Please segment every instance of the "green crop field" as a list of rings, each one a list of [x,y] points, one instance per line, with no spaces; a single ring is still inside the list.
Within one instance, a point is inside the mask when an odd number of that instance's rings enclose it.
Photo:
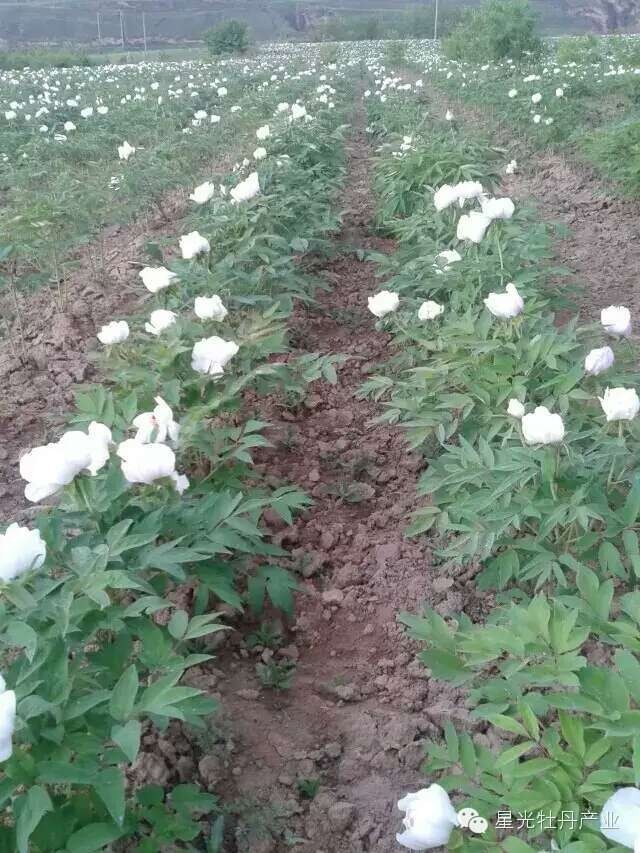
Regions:
[[[637,848],[640,835],[640,412],[637,322],[640,309],[640,38],[631,34],[543,39],[531,8],[518,0],[493,0],[450,21],[444,38],[269,42],[245,44],[243,27],[227,27],[206,43],[227,53],[186,46],[189,20],[168,49],[78,53],[80,43],[30,53],[30,65],[5,53],[0,74],[0,380],[0,852],[51,853],[198,851],[205,853],[374,853],[441,848],[468,853],[616,853]],[[401,15],[403,4],[380,1],[368,14]],[[364,14],[357,0],[344,0],[340,13]]]

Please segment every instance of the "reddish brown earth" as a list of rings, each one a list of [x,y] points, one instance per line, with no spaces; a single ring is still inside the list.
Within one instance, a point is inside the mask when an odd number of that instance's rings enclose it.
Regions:
[[[636,319],[640,314],[640,287],[637,280],[640,267],[640,206],[636,200],[617,198],[611,189],[587,167],[572,162],[562,155],[550,153],[522,159],[522,168],[514,175],[504,177],[504,191],[523,201],[530,199],[534,203],[544,220],[561,223],[569,228],[568,235],[556,242],[556,261],[568,267],[575,274],[563,284],[570,292],[580,311],[580,319],[584,322],[599,321],[600,309],[613,304],[627,306]]]
[[[389,356],[389,336],[375,329],[375,319],[367,310],[367,299],[378,287],[373,263],[357,261],[352,248],[392,251],[392,243],[372,237],[371,152],[363,135],[358,132],[350,144],[341,255],[322,270],[333,289],[313,308],[298,307],[293,322],[293,337],[304,342],[304,351],[338,352],[348,355],[335,386],[319,383],[296,416],[273,407],[267,414],[274,449],[260,453],[259,466],[276,481],[295,482],[313,495],[314,505],[290,528],[268,515],[275,541],[293,550],[291,565],[302,573],[303,593],[297,596],[296,618],[280,651],[248,650],[241,634],[228,643],[211,669],[194,674],[193,683],[212,688],[222,702],[233,747],[229,752],[224,737],[200,762],[201,779],[227,800],[246,804],[229,851],[287,851],[286,838],[295,835],[300,851],[317,853],[398,850],[395,834],[401,826],[396,799],[426,783],[420,770],[426,737],[439,737],[443,720],[463,721],[468,717],[459,697],[442,684],[432,685],[395,619],[400,610],[418,611],[424,601],[445,613],[482,611],[488,603],[477,598],[470,574],[454,579],[454,567],[438,566],[426,540],[408,540],[403,536],[409,514],[416,505],[416,483],[422,460],[408,451],[401,431],[373,423],[381,407],[357,398],[358,389],[375,365]],[[261,688],[255,664],[273,658],[297,662],[292,688],[279,693]],[[319,780],[319,791],[311,802],[298,796],[297,781],[308,778]],[[256,818],[253,830],[246,822],[251,813]],[[346,485],[355,500],[344,500]]]

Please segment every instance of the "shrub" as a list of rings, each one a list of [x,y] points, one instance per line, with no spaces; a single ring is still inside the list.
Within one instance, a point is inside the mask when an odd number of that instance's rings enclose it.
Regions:
[[[526,0],[490,0],[479,8],[467,10],[462,16],[460,22],[443,42],[443,49],[446,55],[452,59],[483,63],[508,57],[516,59],[528,54],[541,52],[542,42],[536,32],[536,16]]]
[[[393,41],[388,43],[385,52],[385,63],[394,68],[400,67],[406,64],[406,52],[407,46],[405,42],[401,41]]]
[[[235,20],[229,20],[205,32],[204,36],[204,40],[211,54],[215,55],[235,53],[245,53],[249,45],[248,28],[245,23]]]
[[[579,64],[599,62],[602,58],[601,47],[602,41],[592,34],[583,36],[562,38],[558,41],[557,48],[557,61],[563,64],[574,62]]]

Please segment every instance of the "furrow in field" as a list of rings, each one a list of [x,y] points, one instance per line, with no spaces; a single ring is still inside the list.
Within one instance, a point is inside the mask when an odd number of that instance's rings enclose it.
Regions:
[[[421,458],[408,452],[404,435],[396,428],[373,423],[380,406],[357,398],[357,390],[375,364],[388,356],[389,337],[376,330],[366,300],[377,288],[375,264],[358,260],[354,250],[393,251],[393,243],[373,236],[372,153],[360,114],[349,148],[344,208],[348,209],[336,257],[320,270],[332,287],[313,308],[298,306],[292,328],[300,346],[293,356],[320,350],[346,354],[349,360],[339,371],[336,386],[322,384],[297,412],[267,411],[274,448],[260,453],[260,465],[271,477],[296,483],[311,492],[315,503],[291,528],[269,517],[275,541],[292,550],[292,560],[306,579],[288,645],[277,653],[276,660],[289,658],[298,664],[291,688],[279,694],[262,691],[255,664],[271,658],[271,652],[248,651],[240,635],[194,683],[217,691],[228,716],[236,752],[225,753],[222,741],[203,759],[206,768],[226,779],[227,799],[258,804],[255,832],[239,829],[238,850],[287,850],[278,826],[299,839],[303,851],[395,851],[396,796],[419,782],[425,736],[435,734],[444,719],[464,719],[465,711],[445,688],[432,693],[422,670],[412,661],[413,649],[395,621],[399,610],[417,608],[425,598],[452,610],[460,608],[461,594],[451,597],[452,578],[430,576],[431,555],[421,543],[404,538],[408,514],[413,509]],[[318,781],[319,789],[307,808],[298,801],[297,786],[305,779]]]

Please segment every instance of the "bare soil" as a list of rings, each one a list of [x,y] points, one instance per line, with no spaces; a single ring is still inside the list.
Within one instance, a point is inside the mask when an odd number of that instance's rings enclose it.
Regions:
[[[569,229],[567,236],[557,241],[555,249],[556,261],[572,270],[573,275],[562,285],[576,304],[583,322],[598,322],[601,309],[610,305],[626,305],[636,319],[640,313],[640,287],[638,283],[638,271],[640,267],[640,205],[637,200],[616,197],[614,189],[608,186],[585,165],[573,163],[562,154],[548,153],[525,160],[516,174],[505,177],[503,188],[505,193],[512,194],[521,201],[532,200],[544,220],[563,223]]]

